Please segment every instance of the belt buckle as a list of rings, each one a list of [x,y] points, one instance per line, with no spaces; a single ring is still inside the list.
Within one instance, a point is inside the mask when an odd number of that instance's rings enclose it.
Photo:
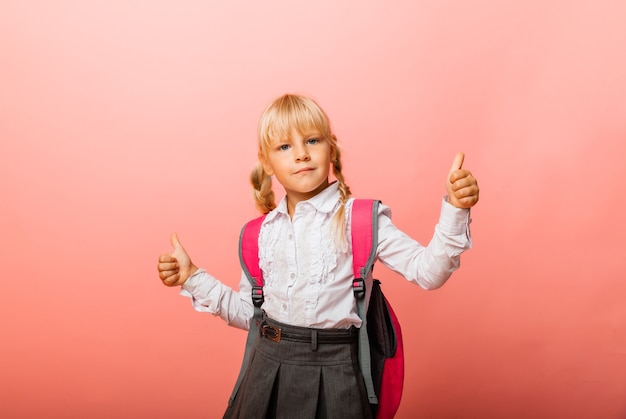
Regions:
[[[267,324],[263,324],[261,327],[261,332],[263,336],[275,342],[280,342],[281,338],[281,329]]]

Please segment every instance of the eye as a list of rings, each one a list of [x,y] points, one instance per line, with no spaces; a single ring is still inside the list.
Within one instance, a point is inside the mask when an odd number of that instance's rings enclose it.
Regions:
[[[285,151],[289,149],[290,145],[288,144],[281,144],[278,148],[278,150],[283,151]]]
[[[307,143],[310,144],[316,144],[320,142],[321,141],[317,138],[311,138],[307,140]]]

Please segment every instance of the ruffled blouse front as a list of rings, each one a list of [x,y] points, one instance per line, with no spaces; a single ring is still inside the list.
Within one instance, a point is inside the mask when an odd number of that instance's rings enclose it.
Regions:
[[[330,284],[334,282],[339,250],[330,231],[333,216],[339,206],[337,188],[331,186],[313,199],[297,203],[293,219],[289,219],[284,199],[275,211],[269,214],[262,226],[259,238],[259,258],[265,281],[265,299],[264,308],[269,315],[277,320],[290,324],[305,325],[314,324],[321,293]],[[346,285],[346,291],[351,289]]]

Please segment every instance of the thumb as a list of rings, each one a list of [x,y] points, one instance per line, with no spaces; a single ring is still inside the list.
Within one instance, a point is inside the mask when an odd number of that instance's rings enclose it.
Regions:
[[[464,161],[464,153],[460,152],[459,151],[456,155],[451,168],[449,173],[451,173],[457,170],[461,169]]]
[[[174,250],[181,249],[183,248],[181,243],[180,242],[176,232],[175,232],[171,234],[170,238],[170,242]]]

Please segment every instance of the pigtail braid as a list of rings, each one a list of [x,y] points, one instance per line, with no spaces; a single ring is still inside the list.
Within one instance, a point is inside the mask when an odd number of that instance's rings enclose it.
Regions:
[[[345,182],[342,172],[341,154],[339,148],[335,146],[335,160],[333,160],[333,173],[337,180],[340,194],[340,206],[332,221],[332,227],[338,248],[342,251],[347,251],[345,211],[345,206],[351,194],[350,188]]]
[[[253,195],[257,209],[264,214],[268,213],[276,207],[275,198],[273,190],[271,177],[267,175],[261,163],[257,161],[257,163],[251,172],[250,179],[252,185],[254,189],[253,191]]]

